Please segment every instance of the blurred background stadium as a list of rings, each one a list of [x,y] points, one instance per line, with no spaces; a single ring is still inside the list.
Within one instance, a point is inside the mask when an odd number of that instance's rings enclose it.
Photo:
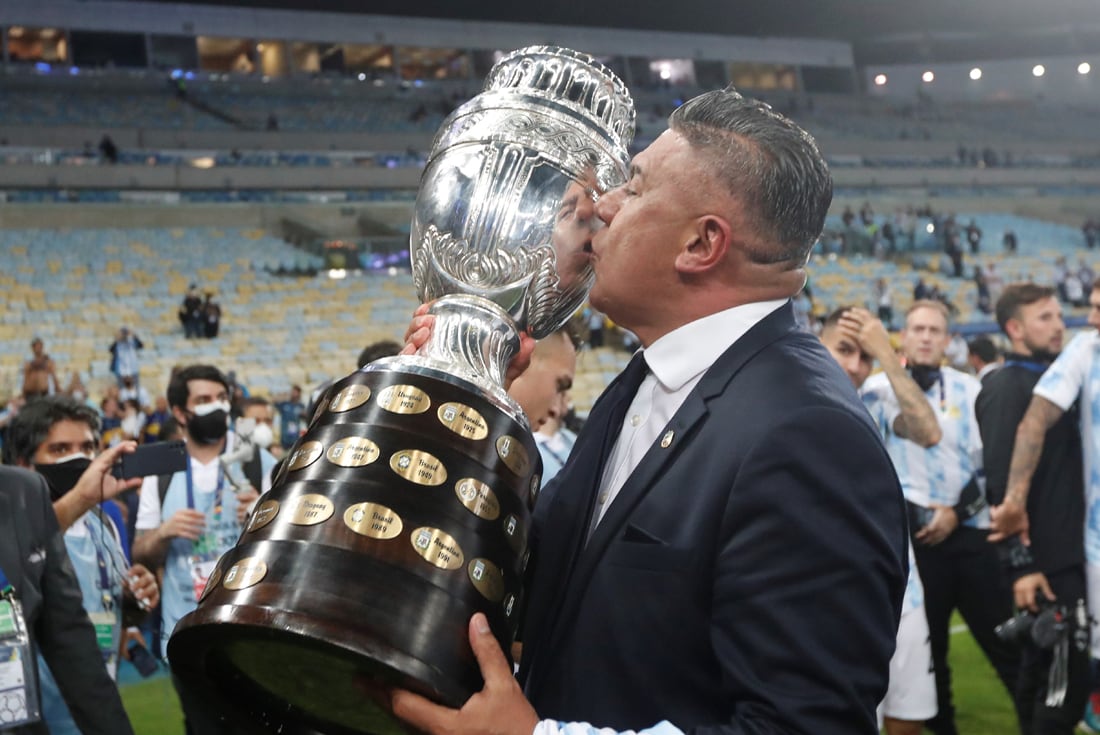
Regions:
[[[448,113],[471,96],[500,53],[528,44],[555,43],[592,53],[621,76],[636,96],[639,149],[663,131],[668,112],[697,92],[731,83],[792,117],[818,138],[837,183],[834,207],[811,264],[805,312],[819,318],[840,304],[890,305],[896,326],[920,278],[953,308],[963,335],[996,331],[989,310],[999,287],[1018,279],[1057,284],[1078,324],[1094,271],[1100,214],[1100,12],[1094,0],[812,0],[573,3],[347,1],[178,3],[118,0],[1,0],[0,16],[0,407],[18,393],[31,338],[40,335],[66,382],[77,376],[95,398],[112,382],[108,347],[124,324],[144,339],[140,381],[154,396],[163,392],[171,366],[199,361],[217,363],[255,394],[279,396],[296,383],[308,388],[350,371],[361,347],[377,339],[400,338],[416,303],[408,268],[408,229],[418,181],[434,132]],[[1009,732],[1009,702],[979,661],[958,671],[961,717],[974,717],[969,732]],[[629,356],[615,343],[581,352],[573,400],[582,415]],[[186,340],[176,313],[191,283],[220,301],[222,320],[217,339]],[[139,732],[177,732],[175,703],[160,684],[128,696]]]
[[[964,333],[993,329],[974,274],[980,268],[990,288],[1024,277],[1049,282],[1090,275],[1085,222],[1100,217],[1100,99],[1100,15],[1092,2],[896,2],[861,0],[752,3],[511,4],[284,2],[192,4],[87,0],[5,0],[0,7],[0,281],[6,297],[0,320],[0,398],[14,393],[32,335],[40,335],[65,378],[77,372],[93,393],[109,376],[109,346],[119,325],[128,325],[145,340],[141,382],[159,393],[171,365],[209,359],[230,370],[254,393],[277,394],[349,371],[363,343],[399,335],[415,302],[406,265],[411,206],[431,137],[447,113],[472,95],[500,52],[531,43],[556,43],[591,52],[623,77],[637,96],[640,147],[658,135],[676,104],[700,90],[730,83],[773,104],[815,133],[831,164],[837,187],[833,213],[810,270],[811,310],[819,316],[840,303],[876,303],[875,281],[888,279],[895,314],[904,310],[919,276],[953,304]],[[185,340],[175,313],[190,282],[219,299],[224,314],[218,340]],[[582,413],[626,355],[606,348],[582,355],[575,400]],[[958,273],[947,251],[953,236],[962,251]],[[975,253],[966,237],[971,221],[982,231]]]

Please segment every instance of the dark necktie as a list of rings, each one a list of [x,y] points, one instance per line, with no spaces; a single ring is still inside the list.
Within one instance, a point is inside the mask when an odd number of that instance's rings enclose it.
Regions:
[[[586,432],[591,432],[594,437],[602,437],[602,446],[598,463],[595,468],[594,491],[589,507],[588,533],[594,528],[598,510],[596,506],[605,467],[618,436],[621,432],[626,414],[641,384],[648,373],[648,367],[643,352],[639,351],[633,357],[610,390],[615,391],[609,397],[609,404],[606,410],[590,417],[585,427]]]

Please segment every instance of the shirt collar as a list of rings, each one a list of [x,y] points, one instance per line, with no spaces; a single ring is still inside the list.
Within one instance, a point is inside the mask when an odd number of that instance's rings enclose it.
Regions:
[[[789,300],[781,299],[745,304],[721,311],[696,320],[680,327],[661,337],[643,351],[649,369],[666,390],[675,392],[706,370],[731,346],[759,322]]]

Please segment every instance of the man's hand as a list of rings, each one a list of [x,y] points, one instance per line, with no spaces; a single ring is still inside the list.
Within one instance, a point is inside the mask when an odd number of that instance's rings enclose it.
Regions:
[[[184,508],[175,512],[160,528],[161,536],[171,539],[179,537],[195,541],[200,537],[205,527],[205,515],[199,510]]]
[[[117,479],[111,473],[111,469],[123,454],[133,453],[138,446],[135,441],[124,441],[106,450],[94,459],[79,479],[73,490],[86,506],[85,510],[89,509],[102,500],[112,499],[128,489],[140,487],[144,478]]]
[[[1002,541],[1016,534],[1020,535],[1022,543],[1026,546],[1030,546],[1029,528],[1029,519],[1024,505],[1006,498],[1002,505],[990,507],[991,525],[992,532],[988,538],[989,542],[996,543]]]
[[[844,312],[838,324],[842,332],[856,341],[864,351],[877,360],[882,361],[884,355],[893,353],[893,347],[890,342],[889,334],[880,320],[864,307],[853,307]]]
[[[1038,572],[1025,575],[1016,580],[1013,586],[1014,597],[1017,608],[1026,609],[1034,613],[1039,613],[1037,592],[1041,591],[1048,602],[1056,599],[1047,579],[1044,574]]]
[[[399,355],[413,355],[429,341],[436,317],[428,312],[431,303],[421,305],[417,308],[404,336],[405,344]],[[505,378],[505,388],[509,387],[512,381],[526,370],[529,365],[536,341],[525,332],[520,332],[520,351],[514,356],[508,366]]]
[[[915,534],[915,540],[928,545],[936,545],[942,542],[952,534],[959,524],[957,515],[952,507],[938,504],[932,504],[928,507],[934,510],[932,520],[923,528]]]
[[[421,731],[433,735],[531,735],[539,721],[538,715],[524,696],[500,647],[490,631],[487,619],[481,612],[471,618],[469,625],[469,640],[478,661],[485,684],[482,690],[471,697],[459,711],[443,707],[409,691],[395,690],[391,696],[391,706],[394,714]]]
[[[243,526],[249,515],[253,507],[254,503],[259,497],[258,491],[250,484],[246,484],[245,489],[237,493],[237,507],[236,512],[238,524]]]
[[[126,575],[127,583],[124,587],[124,593],[134,599],[142,610],[149,611],[156,607],[160,598],[159,590],[155,576],[142,564],[138,563],[131,566]]]

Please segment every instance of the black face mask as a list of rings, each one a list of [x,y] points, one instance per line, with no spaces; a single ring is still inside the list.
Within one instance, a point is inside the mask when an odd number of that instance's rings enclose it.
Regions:
[[[34,464],[35,471],[46,479],[50,491],[51,501],[57,501],[74,487],[90,465],[92,460],[86,457],[82,457],[55,464]]]
[[[940,380],[942,375],[940,368],[936,366],[920,365],[910,365],[910,375],[924,393],[926,392]]]
[[[187,423],[188,433],[193,440],[202,445],[213,445],[225,438],[228,430],[228,413],[221,408],[204,415],[198,415],[192,414]]]

